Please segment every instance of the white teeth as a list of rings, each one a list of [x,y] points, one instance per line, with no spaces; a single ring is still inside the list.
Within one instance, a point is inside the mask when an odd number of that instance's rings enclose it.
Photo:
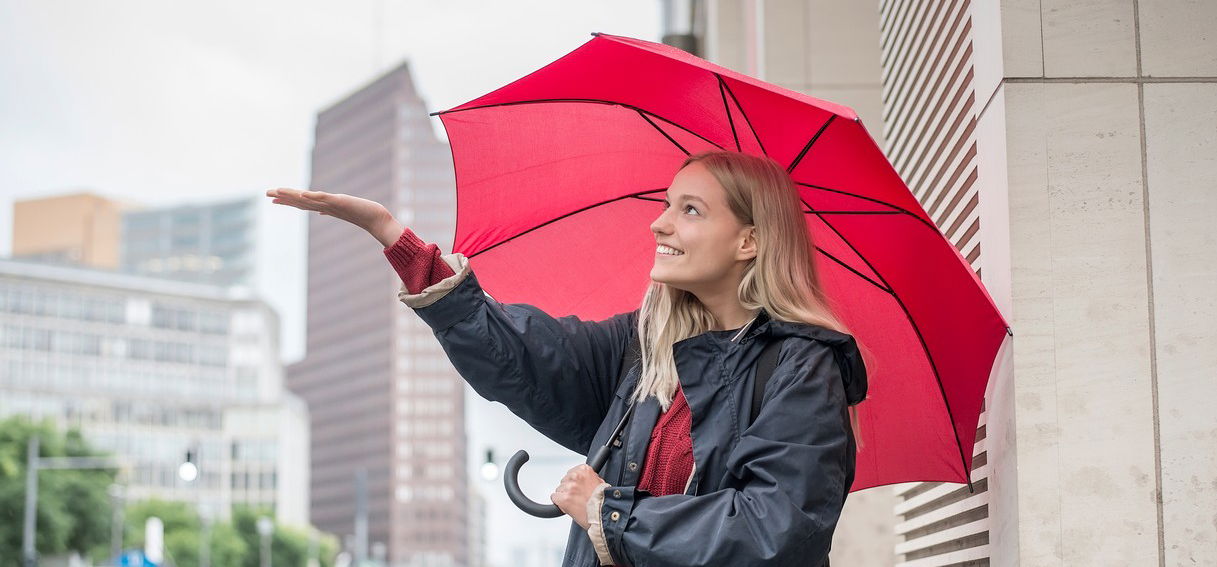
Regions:
[[[662,254],[673,255],[682,255],[685,253],[664,245],[657,245],[657,252]]]

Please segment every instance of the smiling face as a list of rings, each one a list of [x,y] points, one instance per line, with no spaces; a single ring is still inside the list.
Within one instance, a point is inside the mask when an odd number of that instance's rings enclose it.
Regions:
[[[757,255],[750,235],[752,227],[741,223],[729,207],[725,190],[702,164],[694,162],[677,172],[666,194],[663,213],[650,225],[657,243],[654,265],[650,275],[651,279],[698,295],[733,290],[740,281],[746,262]]]

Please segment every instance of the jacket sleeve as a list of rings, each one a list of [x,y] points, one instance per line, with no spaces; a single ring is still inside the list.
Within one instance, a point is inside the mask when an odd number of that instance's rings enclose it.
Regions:
[[[539,432],[572,451],[585,455],[613,399],[614,386],[634,320],[633,312],[620,314],[601,321],[583,321],[574,316],[554,318],[532,305],[500,303],[484,293],[463,253],[442,255],[456,273],[412,295],[403,286],[398,295],[431,328],[455,369],[481,397],[501,403]]]
[[[819,566],[827,559],[833,534],[853,476],[855,457],[841,372],[828,345],[802,337],[786,338],[779,361],[765,391],[762,410],[727,456],[728,487],[708,494],[653,496],[630,487],[606,487],[599,513],[603,537],[612,559],[618,565],[646,565]]]

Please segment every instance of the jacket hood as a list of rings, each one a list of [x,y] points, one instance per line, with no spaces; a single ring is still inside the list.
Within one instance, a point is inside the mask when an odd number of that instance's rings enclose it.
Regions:
[[[779,340],[789,336],[800,336],[822,342],[832,347],[835,359],[841,369],[844,389],[847,402],[851,406],[859,403],[866,398],[868,387],[867,370],[856,342],[852,335],[808,323],[779,321],[771,318],[765,309],[761,308],[757,318],[757,322],[742,340],[749,340],[760,334],[767,334]]]

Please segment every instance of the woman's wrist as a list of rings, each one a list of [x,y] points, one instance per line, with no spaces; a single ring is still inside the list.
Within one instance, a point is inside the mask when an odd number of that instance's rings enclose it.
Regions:
[[[368,232],[381,243],[383,247],[387,248],[393,245],[401,236],[404,231],[404,227],[393,218],[392,215],[386,215],[386,218],[369,228]]]

